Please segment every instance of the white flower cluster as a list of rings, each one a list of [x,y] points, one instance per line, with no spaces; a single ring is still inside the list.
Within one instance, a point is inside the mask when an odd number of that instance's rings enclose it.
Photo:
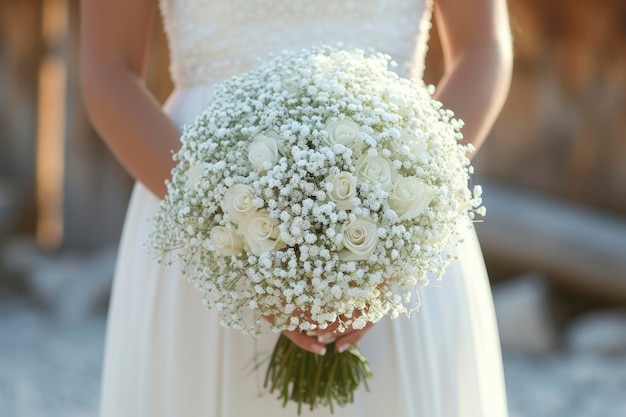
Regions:
[[[470,146],[460,145],[462,123],[430,96],[432,92],[421,81],[402,79],[389,70],[389,56],[327,46],[284,52],[251,71],[221,83],[211,106],[183,131],[182,148],[175,157],[178,162],[156,217],[152,244],[161,252],[176,251],[191,281],[204,292],[206,304],[218,310],[223,324],[257,334],[261,315],[274,315],[273,330],[323,328],[339,320],[341,330],[349,325],[359,328],[388,314],[393,317],[409,311],[409,289],[426,283],[429,274],[440,277],[450,260],[445,251],[455,240],[460,224],[482,212],[479,187],[468,190]],[[359,319],[350,319],[359,310]]]

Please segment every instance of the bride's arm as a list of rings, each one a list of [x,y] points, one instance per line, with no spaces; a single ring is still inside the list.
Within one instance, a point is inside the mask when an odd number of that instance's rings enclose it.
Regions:
[[[140,181],[159,197],[163,197],[166,191],[164,181],[168,177],[173,166],[172,151],[179,148],[179,131],[162,111],[159,104],[146,87],[143,79],[151,30],[157,8],[157,0],[82,0],[81,5],[80,76],[85,103],[93,125],[118,159],[134,178]]]
[[[445,73],[436,90],[436,98],[465,122],[463,132],[465,141],[479,148],[492,126],[504,103],[509,87],[512,70],[512,49],[506,0],[435,0],[435,15],[444,55]]]

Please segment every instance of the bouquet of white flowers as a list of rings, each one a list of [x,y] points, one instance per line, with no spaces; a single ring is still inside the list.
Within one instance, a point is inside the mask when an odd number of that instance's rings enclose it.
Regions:
[[[334,324],[340,333],[350,326],[356,330],[389,314],[393,318],[417,308],[410,296],[418,286],[427,283],[429,276],[440,277],[451,258],[445,250],[457,241],[459,226],[482,212],[479,187],[467,188],[471,167],[466,154],[473,149],[460,143],[462,123],[432,98],[432,89],[417,80],[402,79],[388,68],[393,64],[386,55],[319,45],[308,49],[284,52],[262,63],[258,68],[225,81],[216,88],[213,102],[192,125],[185,126],[167,194],[155,219],[153,246],[161,252],[173,251],[185,265],[185,273],[203,294],[206,305],[217,310],[223,325],[258,335],[263,314],[274,317],[272,327],[275,331],[323,329]],[[365,360],[355,348],[331,358],[310,355],[281,338],[271,361],[267,381],[280,390],[284,400],[293,399],[315,406],[319,401],[343,404],[351,400],[352,391],[370,373]]]

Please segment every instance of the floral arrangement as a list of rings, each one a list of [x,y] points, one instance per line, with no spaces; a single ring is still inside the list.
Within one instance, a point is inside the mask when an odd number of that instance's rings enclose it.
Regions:
[[[467,184],[471,168],[467,155],[473,147],[460,144],[462,123],[432,98],[432,89],[420,81],[401,78],[388,68],[394,65],[386,55],[323,45],[279,54],[250,71],[223,82],[216,90],[213,103],[184,132],[167,194],[156,217],[152,243],[160,252],[176,251],[176,257],[184,263],[189,279],[203,292],[206,305],[217,310],[224,325],[258,335],[263,314],[274,317],[272,328],[276,331],[322,329],[337,323],[339,333],[349,327],[358,329],[387,315],[394,318],[417,307],[411,296],[417,286],[427,284],[429,277],[441,277],[451,257],[444,251],[457,241],[459,226],[482,212],[479,186],[470,191]]]

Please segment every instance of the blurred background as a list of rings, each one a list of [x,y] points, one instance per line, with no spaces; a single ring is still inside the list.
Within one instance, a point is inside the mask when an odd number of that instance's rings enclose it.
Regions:
[[[511,417],[626,416],[626,238],[626,3],[622,0],[509,0],[515,44],[515,70],[509,99],[487,143],[475,159],[479,183],[483,184],[488,217],[477,225],[492,283],[504,353]],[[96,416],[107,305],[119,237],[132,182],[90,127],[81,99],[77,77],[78,0],[0,0],[0,416]],[[148,85],[162,102],[171,90],[165,37],[157,26],[152,47]],[[427,81],[435,83],[442,71],[441,53],[434,29],[427,61]]]

